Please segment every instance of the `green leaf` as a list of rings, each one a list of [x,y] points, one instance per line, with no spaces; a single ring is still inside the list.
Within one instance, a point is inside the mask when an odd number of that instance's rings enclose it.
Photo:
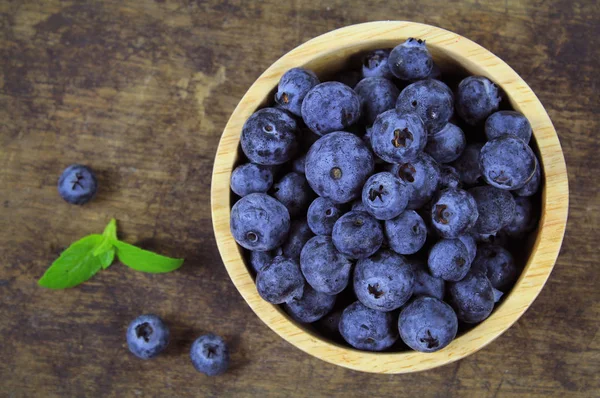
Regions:
[[[177,259],[164,256],[148,251],[139,248],[121,241],[113,241],[114,246],[117,248],[117,256],[122,263],[133,269],[144,272],[155,273],[166,273],[178,269],[183,263],[184,259]]]
[[[106,252],[113,248],[113,241],[117,241],[116,226],[116,221],[113,217],[105,228],[105,229],[102,235],[103,239],[101,243],[95,249],[93,253],[96,257],[97,256]],[[108,268],[109,264],[103,269]],[[114,259],[114,252],[113,257]]]
[[[112,218],[105,228],[103,232],[103,236],[108,238],[110,240],[117,240],[117,232],[116,219]]]
[[[98,257],[102,265],[102,269],[107,269],[113,263],[115,255],[116,250],[112,246],[109,250],[102,253],[96,256],[97,257]]]
[[[102,262],[100,258],[93,255],[93,251],[102,242],[103,236],[96,233],[85,237],[77,241],[63,251],[57,260],[55,260],[38,282],[39,285],[45,287],[53,289],[62,289],[76,286],[88,280],[102,268]]]

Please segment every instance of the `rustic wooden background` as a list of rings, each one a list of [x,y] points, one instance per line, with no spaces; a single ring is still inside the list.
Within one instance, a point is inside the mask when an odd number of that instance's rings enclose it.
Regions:
[[[166,0],[45,1],[0,0],[0,253],[0,396],[158,396],[387,396],[485,397],[520,394],[534,396],[600,396],[600,295],[598,227],[600,223],[600,117],[599,113],[600,7],[596,1],[549,0],[523,1],[278,1],[172,1]],[[373,375],[354,372],[319,361],[290,346],[259,321],[235,290],[222,265],[212,233],[209,202],[211,168],[220,133],[237,102],[257,76],[282,54],[308,39],[341,26],[382,19],[405,19],[437,25],[471,38],[504,59],[529,83],[546,107],[559,133],[569,170],[571,205],[566,238],[553,274],[539,298],[521,320],[494,343],[473,356],[443,368],[412,375]],[[180,271],[165,275],[142,274],[117,264],[78,288],[64,291],[44,290],[35,282],[66,245],[85,234],[101,231],[111,217],[117,217],[122,238],[188,260]],[[123,335],[128,321],[144,312],[158,313],[171,324],[174,341],[165,355],[144,363],[128,353]],[[192,338],[209,330],[227,337],[233,353],[233,369],[223,377],[209,378],[194,371],[187,355]],[[56,193],[56,181],[63,168],[73,162],[86,163],[98,171],[101,188],[97,199],[82,208],[65,204]]]

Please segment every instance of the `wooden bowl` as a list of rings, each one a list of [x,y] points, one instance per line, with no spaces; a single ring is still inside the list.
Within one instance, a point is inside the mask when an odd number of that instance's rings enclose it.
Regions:
[[[360,24],[338,29],[315,38],[301,45],[283,56],[267,69],[250,88],[237,106],[224,130],[216,155],[211,185],[212,218],[217,243],[225,266],[233,282],[245,300],[263,322],[291,344],[312,355],[330,363],[357,370],[376,373],[406,373],[429,369],[453,362],[477,351],[491,342],[518,320],[540,292],[551,272],[560,249],[565,229],[568,209],[568,185],[566,167],[558,137],[546,111],[534,93],[515,71],[495,55],[477,44],[457,34],[432,26],[412,22],[387,21]],[[543,168],[544,183],[541,201],[541,220],[528,257],[523,271],[515,286],[488,319],[455,339],[449,346],[435,353],[403,352],[378,353],[361,351],[334,343],[321,337],[308,327],[295,322],[278,307],[263,300],[258,294],[251,274],[240,249],[230,233],[230,211],[232,200],[229,183],[231,174],[240,154],[238,147],[243,124],[256,110],[270,101],[282,74],[294,67],[307,67],[321,76],[342,68],[351,56],[369,50],[393,47],[410,37],[425,39],[435,61],[442,69],[463,68],[467,73],[486,76],[502,88],[514,109],[523,113],[531,123],[535,142]]]

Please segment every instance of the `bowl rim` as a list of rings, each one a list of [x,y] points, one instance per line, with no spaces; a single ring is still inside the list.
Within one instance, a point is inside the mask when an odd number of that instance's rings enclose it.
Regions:
[[[378,21],[347,26],[316,37],[295,48],[274,62],[250,87],[233,112],[222,134],[215,158],[211,187],[211,207],[213,226],[219,251],[230,278],[247,303],[264,323],[284,339],[307,353],[330,363],[365,372],[398,374],[426,370],[454,362],[479,350],[494,340],[519,319],[539,294],[552,270],[559,252],[565,231],[568,212],[568,180],[564,158],[558,137],[550,119],[542,104],[532,90],[514,70],[494,54],[472,41],[442,28],[408,21]],[[276,86],[282,74],[292,67],[302,66],[336,51],[350,51],[372,48],[375,43],[386,42],[400,43],[410,37],[418,37],[427,41],[427,45],[466,68],[471,73],[488,77],[503,89],[514,108],[524,114],[529,119],[539,151],[545,182],[542,193],[542,209],[537,236],[528,260],[518,281],[504,300],[485,321],[455,339],[450,345],[435,353],[405,352],[371,352],[361,351],[326,340],[291,319],[280,308],[265,301],[258,295],[253,279],[244,261],[242,252],[230,233],[230,216],[231,198],[229,182],[232,170],[238,156],[240,134],[244,121],[264,103],[265,98]]]

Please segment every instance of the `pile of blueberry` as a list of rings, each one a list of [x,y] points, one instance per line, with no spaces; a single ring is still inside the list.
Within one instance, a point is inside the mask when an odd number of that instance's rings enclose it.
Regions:
[[[484,321],[521,272],[512,253],[518,254],[525,236],[537,225],[536,202],[541,183],[540,163],[529,145],[532,133],[530,122],[520,113],[506,109],[499,87],[483,76],[440,80],[441,74],[423,40],[410,39],[391,50],[377,50],[364,56],[360,82],[352,81],[353,72],[344,71],[336,80],[321,82],[312,70],[293,68],[282,76],[275,95],[275,105],[258,110],[244,123],[240,145],[248,161],[236,167],[231,176],[231,189],[238,198],[231,210],[231,232],[238,244],[249,251],[248,262],[256,273],[256,285],[259,295],[270,303],[280,304],[291,317],[300,323],[311,323],[331,339],[341,338],[355,348],[372,351],[404,349],[398,337],[409,347],[420,352],[434,352],[448,345],[463,327]]]

